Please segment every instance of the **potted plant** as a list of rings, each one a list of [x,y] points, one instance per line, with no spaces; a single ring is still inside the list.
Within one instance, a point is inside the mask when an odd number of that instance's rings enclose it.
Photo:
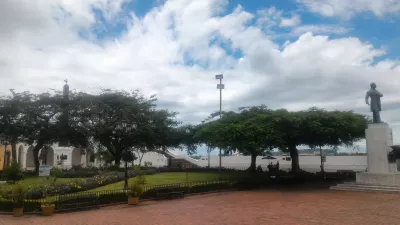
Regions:
[[[18,185],[12,190],[11,194],[11,198],[13,203],[13,216],[18,217],[23,216],[23,208],[26,196],[26,191],[22,185]]]
[[[132,182],[127,193],[128,195],[128,205],[135,205],[139,203],[139,199],[140,197],[143,193],[143,188],[141,182],[140,182],[141,180],[137,178],[135,178]]]
[[[52,203],[47,201],[43,201],[41,205],[42,214],[45,216],[52,216],[54,213],[55,205]],[[48,195],[49,191],[48,187],[44,186],[43,189],[43,196],[45,199]],[[56,179],[56,177],[55,176],[53,181],[52,179],[52,181],[53,185]]]
[[[55,205],[51,203],[47,202],[45,202],[41,204],[42,215],[43,214],[45,216],[50,216],[54,214]]]

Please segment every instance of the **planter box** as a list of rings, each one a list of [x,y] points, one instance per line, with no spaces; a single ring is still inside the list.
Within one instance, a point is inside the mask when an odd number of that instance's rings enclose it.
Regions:
[[[45,216],[49,216],[53,215],[54,211],[55,205],[42,205],[41,207],[43,215]]]
[[[128,205],[135,205],[139,204],[139,197],[128,197]]]
[[[13,208],[13,216],[15,217],[19,217],[23,216],[23,208]]]

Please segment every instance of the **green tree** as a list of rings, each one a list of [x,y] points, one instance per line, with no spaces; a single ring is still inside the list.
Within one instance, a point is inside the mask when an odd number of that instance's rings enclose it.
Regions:
[[[31,94],[29,103],[25,108],[25,112],[21,120],[25,127],[25,131],[23,139],[23,142],[33,146],[33,155],[35,167],[35,172],[38,173],[39,169],[39,152],[45,145],[50,146],[54,143],[58,141],[59,137],[59,118],[61,114],[60,107],[61,107],[62,97],[59,93],[54,93],[52,94],[48,92],[36,95]]]
[[[154,95],[149,98],[145,98],[137,91],[130,92],[111,90],[105,89],[98,95],[82,94],[78,105],[80,110],[76,115],[80,115],[80,119],[78,123],[85,126],[94,142],[98,142],[108,150],[114,159],[115,165],[119,166],[123,152],[132,149],[146,149],[146,151],[160,151],[165,153],[164,148],[173,144],[175,133],[175,127],[178,123],[174,118],[176,114],[167,110],[162,110],[156,109],[156,99]]]
[[[200,126],[196,125],[192,125],[188,125],[180,126],[178,129],[179,137],[178,144],[180,144],[179,147],[181,150],[185,148],[188,155],[193,155],[197,153],[197,147],[202,144],[200,140],[196,138],[196,134],[197,132],[200,128]]]
[[[277,143],[273,138],[271,126],[272,117],[273,113],[263,105],[259,106],[249,107],[243,107],[239,109],[239,112],[229,112],[223,113],[222,118],[214,121],[204,123],[198,133],[197,137],[212,146],[224,149],[227,152],[233,151],[237,150],[242,153],[251,155],[251,163],[249,169],[251,171],[256,171],[256,157],[263,154],[267,151],[271,150]]]
[[[323,109],[319,109],[314,107],[304,112],[304,126],[307,130],[304,143],[312,148],[319,147],[321,154],[321,172],[323,172],[322,151],[322,147],[327,146],[327,147],[336,148],[340,146],[352,147],[353,143],[365,138],[365,130],[367,127],[368,119],[363,115],[354,113],[350,111],[327,111]]]
[[[305,143],[305,135],[308,131],[306,130],[304,113],[300,112],[290,112],[285,109],[281,109],[279,110],[275,110],[272,114],[272,118],[270,126],[272,139],[273,139],[277,142],[277,146],[284,152],[289,152],[292,159],[291,164],[292,172],[297,173],[300,169],[299,162],[299,158],[297,146],[301,145]]]
[[[12,148],[12,157],[14,164],[17,160],[17,151],[16,146],[21,140],[24,134],[25,130],[25,125],[23,121],[25,110],[30,100],[31,96],[29,92],[18,93],[11,89],[11,96],[4,97],[0,99],[0,128],[1,126],[0,134],[11,144]]]

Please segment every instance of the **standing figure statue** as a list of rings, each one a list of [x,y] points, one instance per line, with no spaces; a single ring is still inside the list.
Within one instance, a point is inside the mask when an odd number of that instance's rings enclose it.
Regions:
[[[376,84],[374,83],[370,83],[371,89],[367,91],[365,99],[366,103],[366,104],[370,105],[370,109],[373,114],[373,123],[381,123],[380,113],[381,109],[381,103],[380,98],[383,97],[382,93],[381,93],[377,90],[376,89]],[[370,104],[369,102],[369,98],[371,98]]]

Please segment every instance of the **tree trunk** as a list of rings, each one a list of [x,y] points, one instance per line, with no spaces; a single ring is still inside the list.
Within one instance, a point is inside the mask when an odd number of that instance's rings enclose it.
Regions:
[[[293,145],[289,146],[290,155],[292,160],[292,172],[295,173],[299,172],[300,171],[299,162],[299,158],[298,151],[296,145]]]
[[[125,178],[124,188],[125,190],[128,189],[128,163],[129,162],[125,161],[125,175],[124,180]]]
[[[251,154],[251,164],[248,170],[251,172],[255,172],[256,170],[256,164],[257,154]]]
[[[324,167],[323,156],[322,147],[320,146],[319,145],[320,149],[320,154],[321,166],[320,164],[321,169],[321,173],[322,177],[326,178],[325,177]]]
[[[119,151],[116,151],[114,157],[114,161],[116,166],[120,167],[121,159],[121,155]]]
[[[12,161],[13,163],[15,162],[16,164],[17,160],[17,153],[16,140],[12,140],[14,141],[11,141],[12,153]]]
[[[138,156],[139,154],[139,166],[141,166],[142,158],[143,160],[144,153],[142,153],[141,157],[139,153]]]
[[[35,171],[36,175],[39,175],[39,165],[40,167],[39,158],[39,153],[40,149],[42,149],[44,145],[45,144],[41,141],[39,141],[36,145],[33,150],[33,154],[35,167]]]
[[[140,168],[142,160],[144,155],[145,154],[138,149],[134,150],[136,151],[139,162],[138,165]]]
[[[210,154],[211,150],[209,148],[208,150],[208,168],[210,168]]]

